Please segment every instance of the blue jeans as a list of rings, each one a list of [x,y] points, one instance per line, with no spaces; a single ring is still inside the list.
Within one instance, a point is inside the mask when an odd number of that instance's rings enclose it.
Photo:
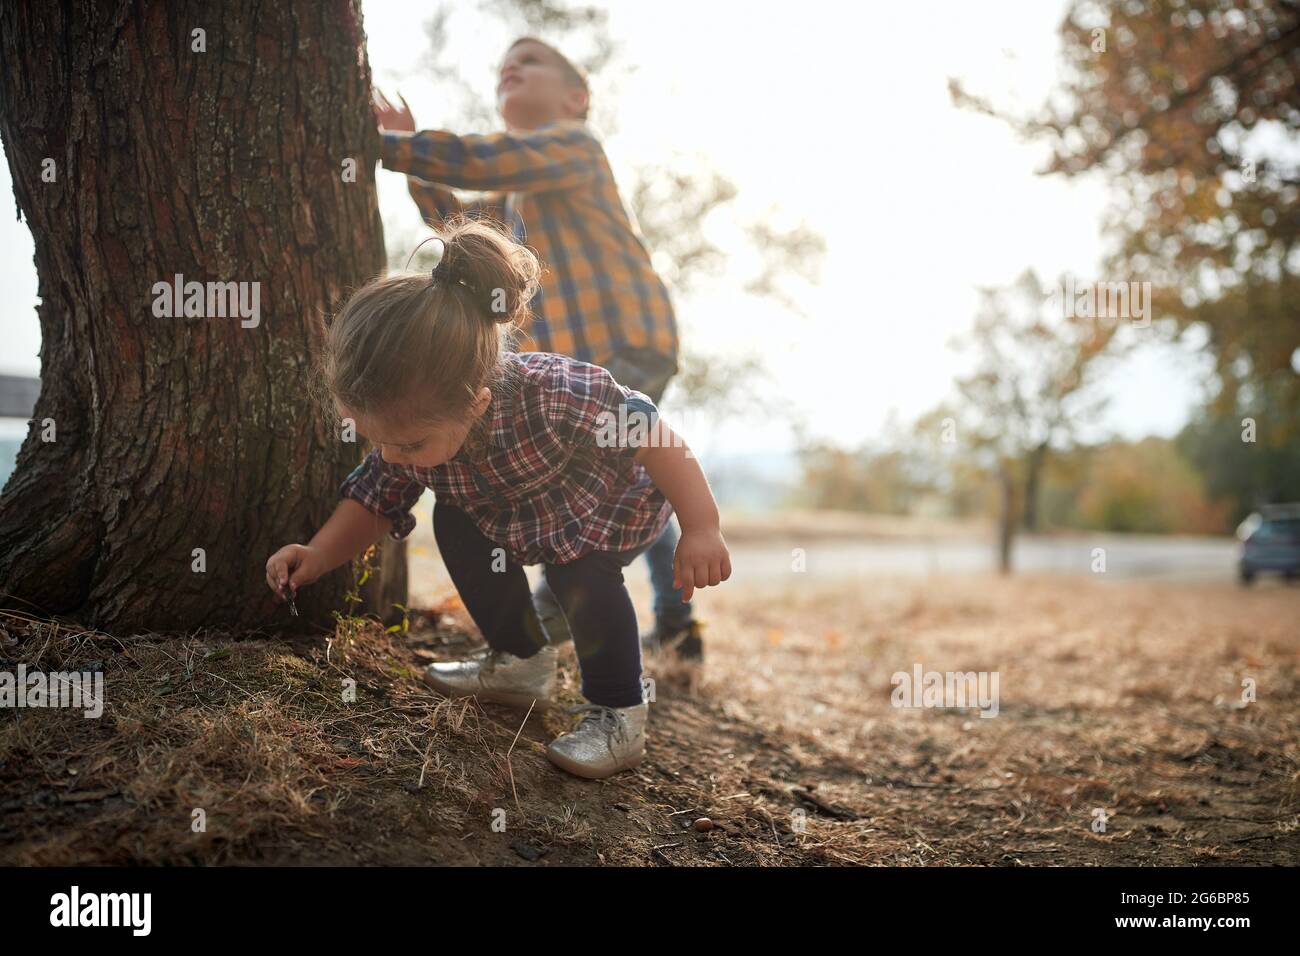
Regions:
[[[683,590],[673,586],[673,563],[679,536],[676,520],[673,516],[658,539],[645,550],[651,580],[656,627],[662,632],[669,633],[685,628],[692,622],[692,605],[683,601]],[[637,348],[621,350],[604,365],[619,384],[642,392],[657,404],[676,369],[674,361],[650,349]],[[565,640],[567,627],[564,616],[544,581],[533,593],[539,619],[553,643]]]

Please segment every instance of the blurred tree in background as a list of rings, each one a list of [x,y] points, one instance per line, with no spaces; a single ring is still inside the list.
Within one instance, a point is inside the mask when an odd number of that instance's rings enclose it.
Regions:
[[[891,416],[885,427],[882,439],[855,449],[846,449],[826,441],[801,439],[802,488],[790,503],[802,507],[899,515],[913,514],[929,509],[931,500],[942,496],[943,465],[926,443],[916,441],[902,423]]]
[[[1018,514],[1027,531],[1037,530],[1037,508],[1042,470],[1052,449],[1068,448],[1077,429],[1097,417],[1105,403],[1091,388],[1098,361],[1112,343],[1118,323],[1072,315],[1053,315],[1047,291],[1032,271],[1026,271],[1011,287],[981,290],[981,303],[971,334],[955,344],[974,355],[975,369],[956,383],[960,399],[951,421],[956,441],[997,481],[999,489],[1000,565],[1009,570],[1011,545]]]
[[[1204,411],[1181,432],[1177,440],[1178,449],[1203,474],[1208,495],[1225,503],[1225,523],[1233,526],[1264,503],[1300,500],[1300,439],[1278,444],[1243,442],[1243,433],[1248,429],[1239,413],[1226,414],[1212,408]],[[1266,400],[1272,398],[1262,390]]]
[[[1052,314],[1048,293],[1032,270],[1026,270],[1012,287],[981,290],[981,302],[972,333],[955,344],[975,355],[975,371],[956,382],[962,401],[958,417],[958,439],[987,454],[997,474],[1019,475],[1023,484],[1022,520],[1026,530],[1036,530],[1038,493],[1042,469],[1052,448],[1067,448],[1076,430],[1096,418],[1104,408],[1104,400],[1088,389],[1096,375],[1097,361],[1113,342],[1117,326],[1114,321]]]
[[[1227,528],[1227,505],[1212,503],[1206,494],[1205,479],[1191,461],[1182,454],[1174,441],[1151,436],[1136,442],[1114,441],[1097,446],[1081,448],[1059,458],[1045,477],[1045,485],[1052,490],[1053,506],[1060,509],[1051,516],[1057,526],[1116,532],[1147,533],[1220,533]]]
[[[1217,408],[1247,412],[1267,394],[1267,425],[1259,407],[1261,445],[1279,447],[1300,435],[1300,250],[1300,181],[1296,158],[1300,153],[1300,4],[1286,0],[1075,0],[1060,27],[1066,71],[1063,85],[1034,118],[1011,117],[950,81],[955,101],[1007,119],[1028,136],[1049,141],[1054,152],[1046,173],[1072,176],[1098,171],[1108,177],[1115,193],[1106,224],[1117,245],[1105,267],[1108,280],[1151,280],[1156,314],[1183,332],[1194,327],[1206,334],[1218,371]]]

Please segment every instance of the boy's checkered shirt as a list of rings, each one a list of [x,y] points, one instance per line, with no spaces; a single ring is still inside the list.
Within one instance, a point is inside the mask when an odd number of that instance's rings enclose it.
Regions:
[[[583,122],[561,120],[526,132],[500,132],[482,135],[458,135],[443,131],[383,132],[382,158],[385,168],[407,173],[410,191],[425,218],[435,224],[455,213],[498,219],[537,253],[544,268],[540,291],[531,304],[533,316],[519,350],[557,352],[602,366],[625,348],[647,348],[675,361],[678,349],[678,332],[669,294],[623,204],[604,150]],[[479,201],[461,202],[451,188],[486,193]]]
[[[464,448],[445,464],[430,468],[385,463],[375,448],[341,485],[340,494],[391,520],[393,539],[405,538],[417,523],[410,511],[428,486],[439,500],[464,510],[482,533],[520,564],[569,563],[594,550],[623,552],[655,542],[671,515],[672,507],[634,456],[638,449],[625,443],[635,427],[623,434],[618,423],[654,422],[658,411],[646,395],[618,384],[606,369],[550,353],[507,353],[508,386],[493,389],[483,448],[471,461]]]

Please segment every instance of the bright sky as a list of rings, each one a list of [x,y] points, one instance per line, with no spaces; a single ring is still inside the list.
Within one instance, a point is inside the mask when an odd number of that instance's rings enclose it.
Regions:
[[[594,79],[595,96],[617,103],[617,130],[600,132],[616,171],[681,155],[698,157],[738,185],[737,216],[802,220],[824,236],[828,247],[819,287],[800,291],[805,319],[746,295],[727,282],[677,304],[687,348],[708,354],[759,354],[795,417],[820,435],[850,446],[874,437],[891,412],[910,419],[947,397],[962,360],[946,344],[971,324],[979,286],[1009,283],[1028,265],[1044,276],[1096,277],[1103,246],[1098,224],[1107,197],[1101,181],[1074,182],[1038,177],[1045,148],[1022,144],[998,121],[953,109],[945,86],[950,75],[1001,103],[1034,107],[1051,88],[1059,63],[1056,29],[1065,6],[1061,0],[1019,0],[992,5],[956,1],[852,6],[830,0],[734,3],[663,0],[652,4],[613,0],[610,25],[628,69]],[[1172,348],[1151,348],[1120,365],[1105,384],[1113,400],[1102,429],[1131,437],[1176,432],[1199,394],[1199,361]],[[440,125],[446,112],[436,87],[419,74],[426,41],[423,24],[404,0],[365,0],[370,59],[377,83],[388,91],[400,86],[421,125]],[[0,216],[0,341],[0,371],[39,372],[35,274],[26,224]],[[448,29],[468,76],[489,98],[508,34],[476,24],[472,7],[452,19]],[[710,430],[704,449],[713,453],[781,451],[791,443],[786,426],[753,420]],[[380,172],[381,208],[391,236],[414,229],[417,215],[397,174]],[[710,222],[717,243],[732,246],[734,221]],[[0,194],[12,196],[7,167],[0,171]]]

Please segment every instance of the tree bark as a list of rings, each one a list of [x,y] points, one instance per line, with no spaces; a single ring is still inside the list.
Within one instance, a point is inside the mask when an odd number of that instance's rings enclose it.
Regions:
[[[20,0],[0,5],[0,125],[19,209],[33,231],[39,277],[42,387],[31,428],[0,501],[0,602],[31,611],[72,615],[98,628],[168,630],[202,626],[279,627],[292,620],[264,585],[265,561],[282,544],[307,540],[333,510],[338,486],[360,457],[309,387],[309,369],[327,317],[348,291],[382,271],[385,258],[372,172],[378,152],[359,0],[201,3]],[[258,288],[260,314],[222,318],[205,298],[206,317],[159,317],[157,286],[179,275],[187,282],[245,283],[247,305]],[[300,594],[303,622],[328,624],[350,582],[342,569]],[[390,544],[381,557],[388,564],[406,556]],[[344,181],[347,159],[355,160],[355,182]]]
[[[1032,449],[1026,459],[1026,469],[1024,499],[1022,522],[1024,531],[1031,533],[1038,531],[1038,501],[1042,470],[1046,461],[1048,446],[1044,444]]]
[[[1014,503],[1014,484],[1008,464],[1004,461],[999,467],[998,473],[999,495],[999,546],[998,550],[999,570],[1001,574],[1009,574],[1012,569],[1012,552],[1015,526]]]

